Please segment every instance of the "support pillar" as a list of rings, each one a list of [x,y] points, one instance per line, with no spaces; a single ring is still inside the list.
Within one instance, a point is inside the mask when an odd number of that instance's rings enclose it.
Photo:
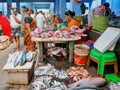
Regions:
[[[55,0],[55,14],[59,16],[60,14],[60,0]]]
[[[4,3],[2,3],[2,11],[4,14]]]
[[[50,15],[53,15],[54,11],[54,3],[50,3]]]
[[[64,14],[67,8],[66,4],[66,0],[60,0],[60,16],[64,21],[65,17]]]
[[[89,3],[89,11],[91,9],[92,3],[94,1],[90,0]]]
[[[101,5],[103,5],[106,1],[107,0],[101,0]]]
[[[6,0],[7,4],[7,16],[9,17],[11,14],[12,4],[12,0]]]
[[[19,14],[20,12],[20,7],[21,9],[20,5],[20,1],[17,1],[16,3],[18,10]]]
[[[82,14],[80,6],[81,6],[81,2],[79,3],[74,2],[74,0],[70,0],[71,8],[72,6],[72,11],[74,11],[76,16],[81,16]]]

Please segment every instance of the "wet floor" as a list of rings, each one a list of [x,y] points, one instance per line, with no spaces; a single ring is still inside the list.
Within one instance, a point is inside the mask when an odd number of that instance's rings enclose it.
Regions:
[[[2,70],[3,67],[6,63],[7,59],[9,55],[9,53],[11,53],[15,52],[14,48],[12,47],[15,47],[15,42],[11,44],[10,47],[5,50],[0,51],[0,90],[18,90],[22,88],[25,90],[29,90],[30,84],[28,85],[13,85],[8,83],[8,73],[3,71]],[[65,57],[48,57],[44,59],[44,63],[49,63],[55,66],[55,68],[61,70],[59,69],[67,70],[69,67],[74,66],[79,66],[73,63],[69,63],[67,58]],[[93,63],[92,65],[91,63],[91,67],[87,69],[89,71],[90,75],[95,76],[96,76],[97,68],[96,70],[97,66],[96,68],[97,65]],[[67,86],[68,84],[74,82],[70,79],[65,80],[63,81]],[[23,44],[23,38],[21,38],[21,50],[25,50],[25,48]],[[108,86],[106,85],[105,85],[100,88],[103,88],[103,90],[110,90],[106,88]],[[31,81],[32,83],[32,80]]]

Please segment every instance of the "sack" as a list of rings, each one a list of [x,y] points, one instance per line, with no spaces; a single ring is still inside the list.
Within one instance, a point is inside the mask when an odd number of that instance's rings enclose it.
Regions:
[[[100,32],[104,32],[106,29],[108,25],[109,19],[109,17],[107,16],[103,16],[95,17],[94,15],[93,20],[93,30],[99,31]]]
[[[85,44],[77,44],[75,45],[74,46],[74,53],[81,55],[88,55],[89,51],[90,48],[88,48],[90,47]]]
[[[0,50],[3,50],[9,47],[10,43],[9,38],[8,36],[0,36]]]

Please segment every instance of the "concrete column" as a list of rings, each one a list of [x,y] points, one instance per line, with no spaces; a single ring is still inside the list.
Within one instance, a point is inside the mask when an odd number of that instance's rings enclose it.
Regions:
[[[81,2],[79,3],[74,2],[74,0],[70,0],[71,7],[72,11],[74,11],[76,16],[81,16],[82,15],[80,6],[81,4]]]
[[[21,9],[20,5],[20,1],[18,1],[17,0],[16,5],[18,9],[19,14],[20,12],[20,7]]]
[[[54,3],[50,3],[50,15],[53,15],[54,11]]]
[[[4,14],[4,3],[2,3],[2,11]]]
[[[60,0],[60,16],[64,21],[65,17],[64,14],[67,8],[66,4],[66,0]]]
[[[89,11],[91,9],[92,3],[94,1],[90,0],[89,3]]]
[[[11,14],[12,4],[12,0],[6,0],[7,4],[7,16],[9,17]]]
[[[103,5],[106,1],[107,0],[101,0],[101,5]]]
[[[4,3],[0,3],[0,10],[1,12],[3,7],[2,4]]]
[[[60,14],[60,0],[55,0],[55,14],[59,16]]]

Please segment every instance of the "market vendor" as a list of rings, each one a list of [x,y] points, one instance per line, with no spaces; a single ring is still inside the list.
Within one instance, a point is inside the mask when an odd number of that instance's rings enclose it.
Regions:
[[[65,19],[69,22],[67,27],[63,28],[62,29],[62,30],[66,30],[69,31],[71,26],[76,26],[81,27],[81,26],[80,22],[73,18],[75,16],[75,12],[73,11],[68,10],[68,11],[65,12]]]
[[[35,49],[35,43],[31,40],[31,36],[30,35],[31,31],[35,29],[36,28],[36,24],[32,17],[31,18],[31,13],[30,9],[27,8],[26,11],[27,16],[25,17],[24,22],[24,43],[26,46],[26,51],[34,51]]]
[[[60,28],[59,26],[61,22],[62,24],[63,22],[63,20],[58,16],[54,14],[52,17],[52,23],[54,26],[54,30],[56,30]]]

